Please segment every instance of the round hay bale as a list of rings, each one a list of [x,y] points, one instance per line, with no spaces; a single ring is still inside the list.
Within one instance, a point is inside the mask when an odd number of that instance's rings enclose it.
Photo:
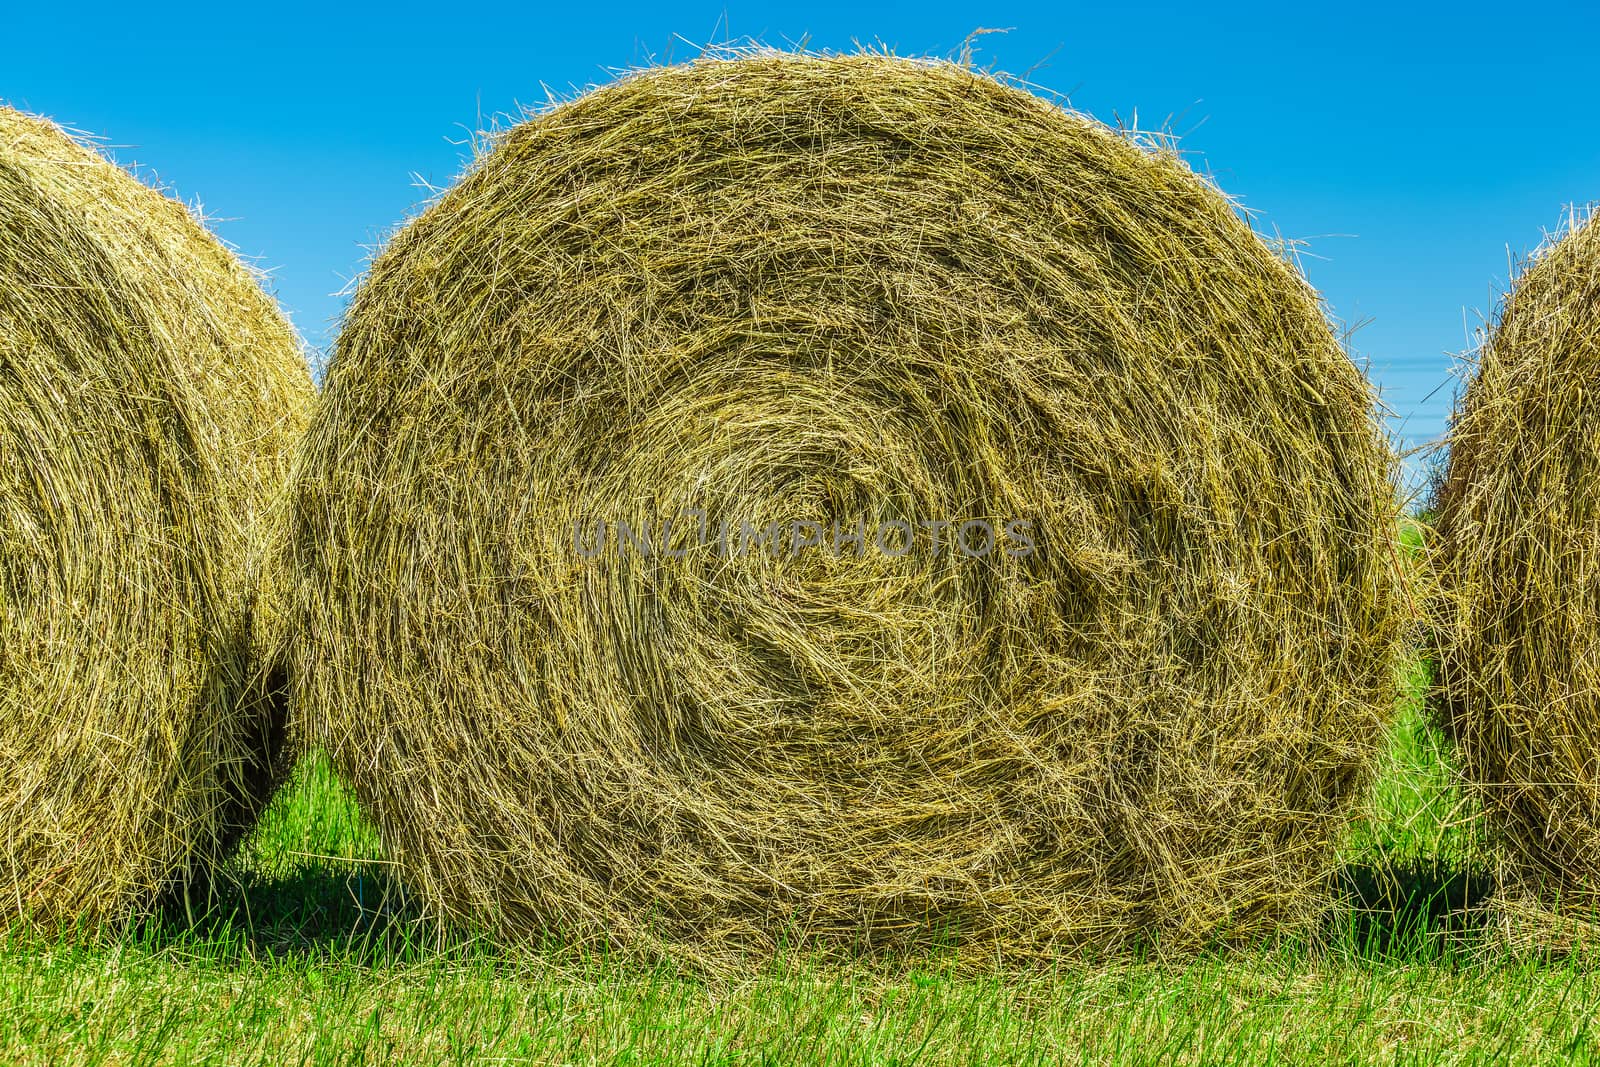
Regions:
[[[1444,609],[1439,630],[1434,707],[1457,741],[1462,769],[1503,843],[1504,875],[1516,893],[1550,902],[1558,895],[1579,911],[1600,908],[1600,492],[1600,301],[1600,224],[1592,215],[1535,255],[1504,300],[1452,419],[1448,460],[1436,484],[1433,565]]]
[[[1362,789],[1394,694],[1396,497],[1368,383],[1335,341],[1312,290],[1179,160],[981,74],[945,62],[756,53],[639,73],[517,125],[378,256],[348,311],[294,487],[292,688],[296,706],[372,816],[407,883],[442,917],[504,937],[602,941],[714,963],[788,944],[887,949],[958,939],[968,953],[1013,955],[1145,937],[1178,947],[1304,921],[1317,910],[1336,834]]]
[[[308,369],[292,332],[250,274],[176,202],[151,189],[46,122],[0,107],[0,840],[0,926],[23,916],[42,923],[116,921],[147,906],[163,891],[212,866],[248,825],[270,789],[284,712],[258,672],[251,630],[260,523],[272,500],[281,501],[290,449],[304,430],[313,396]]]

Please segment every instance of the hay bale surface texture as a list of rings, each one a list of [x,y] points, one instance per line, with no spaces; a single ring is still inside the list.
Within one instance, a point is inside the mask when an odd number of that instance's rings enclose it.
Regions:
[[[271,742],[283,719],[257,683],[249,619],[259,555],[253,546],[257,520],[286,483],[288,454],[308,420],[313,387],[297,341],[251,275],[176,202],[152,190],[46,122],[0,108],[0,841],[0,924],[25,916],[43,923],[114,921],[142,909],[163,890],[213,864],[250,821],[269,787]]]
[[[1503,840],[1507,897],[1522,895],[1588,912],[1600,906],[1600,390],[1600,223],[1592,216],[1533,258],[1506,299],[1452,420],[1448,463],[1436,487],[1437,530],[1434,561],[1443,608],[1434,705],[1457,740],[1464,772]]]
[[[1186,166],[1024,92],[950,63],[755,53],[639,73],[519,124],[378,257],[348,312],[294,491],[294,700],[376,821],[405,879],[441,916],[507,937],[603,941],[717,963],[788,944],[870,950],[957,940],[977,958],[1152,937],[1178,947],[1306,920],[1316,910],[1336,834],[1364,785],[1393,693],[1395,496],[1367,382],[1333,338],[1313,292]],[[949,529],[936,551],[937,522],[989,521],[1002,545],[985,555],[983,528]]]

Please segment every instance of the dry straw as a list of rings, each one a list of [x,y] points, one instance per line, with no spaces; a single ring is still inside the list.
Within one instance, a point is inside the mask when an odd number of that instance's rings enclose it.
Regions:
[[[1600,391],[1600,221],[1574,217],[1563,238],[1549,243],[1526,267],[1504,303],[1453,418],[1448,464],[1436,487],[1437,531],[1432,561],[1442,590],[1435,706],[1458,741],[1464,771],[1505,845],[1506,902],[1526,928],[1538,901],[1577,915],[1600,908]]]
[[[178,205],[44,122],[0,107],[0,843],[0,926],[23,915],[43,923],[118,921],[213,864],[254,815],[273,774],[268,751],[282,721],[255,675],[250,627],[257,522],[286,477],[286,457],[309,417],[312,386],[297,341],[251,275]]]
[[[295,490],[294,695],[310,729],[366,804],[406,880],[442,917],[502,936],[625,945],[714,965],[794,943],[821,950],[921,948],[948,937],[975,959],[1151,938],[1175,949],[1301,923],[1317,912],[1338,832],[1362,793],[1391,702],[1398,619],[1390,458],[1366,380],[1333,337],[1312,290],[1181,160],[974,71],[935,61],[755,53],[642,72],[518,124],[379,255],[347,314]],[[932,522],[988,520],[1005,544],[987,555],[932,549]],[[913,551],[855,550],[850,531],[912,523]],[[780,526],[777,546],[723,547],[721,525]],[[705,544],[691,515],[662,546],[660,522],[687,509],[706,513]],[[1006,521],[1029,522],[1034,553],[1004,532]],[[612,535],[649,528],[654,552]]]

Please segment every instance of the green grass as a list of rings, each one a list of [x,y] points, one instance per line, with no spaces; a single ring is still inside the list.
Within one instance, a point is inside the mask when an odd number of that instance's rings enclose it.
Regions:
[[[740,1063],[1540,1063],[1595,1060],[1593,1030],[1600,980],[1577,965],[1493,953],[1468,916],[1488,888],[1471,813],[1451,788],[1447,750],[1413,702],[1402,715],[1367,817],[1350,831],[1339,918],[1315,941],[1206,956],[1180,964],[1122,960],[965,977],[918,960],[846,971],[786,963],[739,981],[710,982],[602,958],[584,960],[554,953],[501,954],[471,943],[431,944],[389,875],[376,840],[323,761],[311,761],[277,801],[247,850],[226,908],[197,922],[172,915],[122,939],[13,937],[0,945],[0,1062],[11,1063]]]

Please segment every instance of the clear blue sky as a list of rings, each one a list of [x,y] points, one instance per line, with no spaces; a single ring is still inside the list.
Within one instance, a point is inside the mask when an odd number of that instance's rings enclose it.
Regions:
[[[1172,125],[1193,162],[1257,214],[1258,228],[1307,243],[1306,270],[1341,320],[1360,327],[1353,339],[1412,446],[1442,434],[1453,388],[1449,367],[1508,280],[1508,258],[1532,250],[1568,205],[1600,198],[1600,8],[1592,4],[1353,4],[1322,11],[1306,4],[1214,5],[954,3],[630,3],[359,5],[330,0],[321,4],[31,4],[0,17],[0,99],[106,138],[121,162],[136,162],[188,200],[200,200],[226,240],[272,273],[277,295],[312,346],[327,347],[344,300],[336,294],[361,270],[368,251],[427,195],[417,181],[446,186],[467,158],[466,135],[495,116],[608,78],[614,69],[692,56],[698,44],[746,37],[832,49],[877,41],[905,54],[952,54],[977,27],[1010,28],[978,40],[977,59],[1068,95],[1075,107],[1108,121],[1136,116],[1144,128]]]

